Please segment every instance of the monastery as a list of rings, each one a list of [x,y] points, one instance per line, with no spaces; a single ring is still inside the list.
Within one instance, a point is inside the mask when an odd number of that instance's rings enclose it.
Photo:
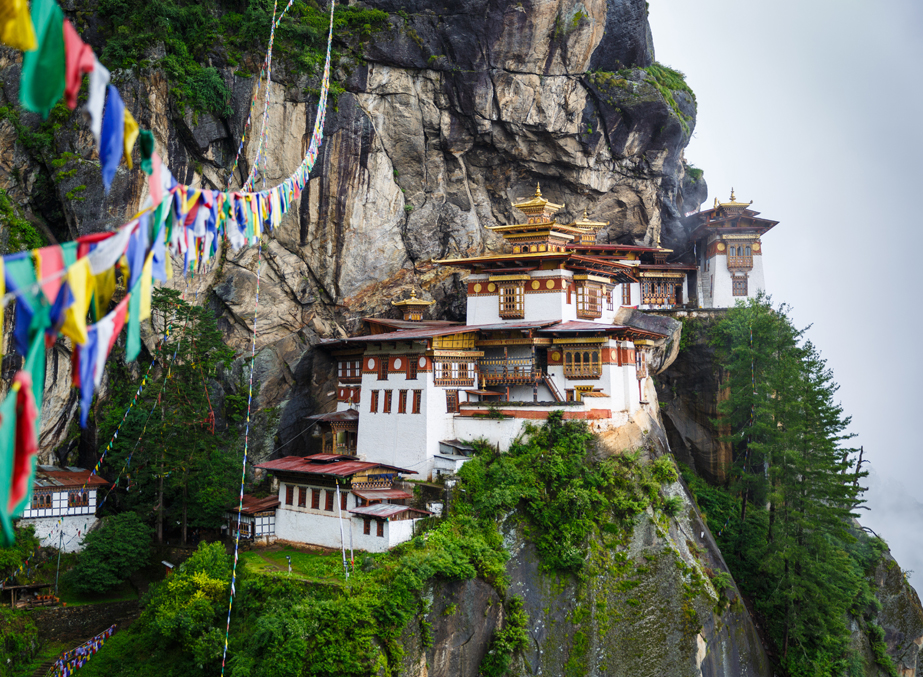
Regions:
[[[412,296],[392,304],[402,311],[403,319],[366,318],[367,335],[320,342],[337,362],[338,410],[311,417],[323,444],[321,453],[306,457],[288,456],[256,466],[279,480],[273,534],[268,526],[254,537],[381,552],[412,537],[414,524],[429,513],[408,506],[413,495],[400,486],[403,479],[429,480],[456,473],[473,451],[465,442],[479,438],[506,449],[528,422],[545,419],[552,411],[564,411],[564,418],[585,420],[597,431],[625,426],[639,410],[657,405],[647,367],[651,351],[669,338],[638,319],[638,310],[667,310],[679,307],[726,307],[763,289],[760,236],[777,223],[763,219],[736,198],[685,219],[696,251],[696,265],[678,262],[666,248],[597,243],[597,235],[609,222],[591,221],[587,213],[573,223],[558,223],[554,215],[564,207],[546,200],[538,187],[533,197],[512,204],[526,217],[523,223],[488,227],[506,240],[508,253],[442,260],[435,263],[467,271],[467,312],[465,324],[424,318],[432,302]],[[236,523],[236,510],[228,518]]]

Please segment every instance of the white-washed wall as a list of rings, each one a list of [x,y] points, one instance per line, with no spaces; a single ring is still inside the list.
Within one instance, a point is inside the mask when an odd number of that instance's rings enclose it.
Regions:
[[[25,520],[20,522],[20,526],[32,525],[35,529],[35,535],[40,541],[42,547],[51,547],[56,548],[61,547],[64,552],[80,552],[83,548],[83,539],[88,531],[93,529],[99,520],[95,515],[71,515],[61,518],[49,517]],[[59,518],[62,522],[61,529],[58,528]],[[63,542],[60,536],[63,531]]]

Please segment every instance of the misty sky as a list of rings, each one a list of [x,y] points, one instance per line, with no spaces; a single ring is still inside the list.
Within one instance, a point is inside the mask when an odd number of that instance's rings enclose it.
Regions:
[[[704,170],[709,189],[708,203],[727,199],[733,185],[738,200],[753,201],[753,209],[781,223],[763,238],[767,287],[775,302],[787,302],[797,326],[813,325],[808,334],[833,368],[844,410],[853,417],[852,430],[872,462],[867,496],[871,511],[862,511],[861,521],[886,539],[902,568],[916,571],[910,582],[923,591],[923,460],[921,394],[923,380],[920,260],[923,252],[918,195],[921,191],[923,143],[923,1],[910,0],[650,0],[650,19],[658,61],[684,72],[698,100],[698,123],[685,159]]]

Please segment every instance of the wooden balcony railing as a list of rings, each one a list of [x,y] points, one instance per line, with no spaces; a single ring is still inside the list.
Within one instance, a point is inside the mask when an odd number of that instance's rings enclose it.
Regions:
[[[469,378],[435,378],[434,381],[436,386],[449,387],[473,387],[474,383],[474,378],[473,376]]]
[[[729,256],[727,258],[727,265],[728,269],[752,269],[753,265],[753,256]]]
[[[567,379],[594,379],[601,378],[602,374],[602,366],[599,364],[594,364],[565,364],[564,369],[564,374]]]
[[[523,384],[532,383],[538,373],[532,371],[532,359],[528,358],[482,358],[479,362],[480,377],[482,385],[517,384]]]
[[[340,383],[347,384],[360,384],[362,380],[361,374],[356,376],[340,376],[338,379]]]

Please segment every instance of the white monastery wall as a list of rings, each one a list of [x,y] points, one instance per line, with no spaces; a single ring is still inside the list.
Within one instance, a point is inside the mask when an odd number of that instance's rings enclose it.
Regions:
[[[83,548],[83,539],[88,531],[92,530],[100,520],[94,515],[69,515],[62,518],[61,529],[57,529],[59,517],[48,517],[19,521],[20,526],[32,525],[35,529],[35,535],[40,541],[42,547],[53,547],[57,549],[60,545],[63,552],[80,552]],[[63,531],[63,545],[61,539],[61,531]]]

